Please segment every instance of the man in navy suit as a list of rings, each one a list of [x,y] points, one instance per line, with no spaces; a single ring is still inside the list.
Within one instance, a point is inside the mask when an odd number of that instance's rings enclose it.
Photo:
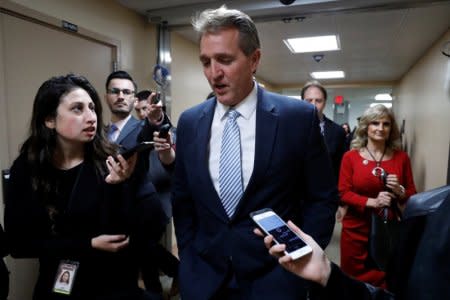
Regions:
[[[332,234],[338,196],[327,151],[320,133],[317,112],[313,105],[266,91],[255,82],[253,76],[257,69],[261,55],[260,44],[255,25],[247,15],[239,11],[222,7],[216,10],[209,10],[202,12],[194,22],[194,27],[200,34],[200,58],[205,76],[216,96],[184,112],[180,117],[177,130],[177,154],[172,198],[175,227],[180,258],[179,274],[181,299],[305,299],[307,283],[283,270],[267,252],[260,238],[255,236],[252,231],[255,226],[248,213],[264,208],[271,208],[283,218],[297,221],[302,229],[317,239],[323,248],[328,244]],[[236,190],[243,188],[236,205],[228,201],[228,188],[223,170],[236,164],[242,169],[227,179],[236,180]],[[227,146],[235,143],[222,142],[229,139],[228,126],[240,142],[240,159],[226,160]]]
[[[319,82],[314,80],[306,83],[301,92],[302,99],[316,106],[320,122],[321,133],[324,137],[325,142],[332,164],[336,180],[338,182],[341,161],[346,148],[345,132],[342,127],[326,117],[323,112],[325,108],[327,99],[327,91]]]

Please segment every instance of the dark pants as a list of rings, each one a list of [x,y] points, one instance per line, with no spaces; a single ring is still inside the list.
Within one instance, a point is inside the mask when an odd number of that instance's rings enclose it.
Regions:
[[[159,271],[161,271],[168,276],[173,278],[177,278],[178,274],[179,260],[170,252],[160,244],[155,247],[155,251],[153,252],[154,256],[146,258],[142,269],[142,275],[146,290],[154,292],[161,293],[162,289],[161,283],[159,277]]]

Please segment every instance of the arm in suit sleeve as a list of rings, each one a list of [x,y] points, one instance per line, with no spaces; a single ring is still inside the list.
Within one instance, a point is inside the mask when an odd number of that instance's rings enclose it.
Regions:
[[[310,129],[310,135],[304,165],[304,177],[306,181],[307,197],[303,207],[303,220],[302,229],[310,234],[318,243],[323,249],[327,246],[331,238],[335,222],[335,214],[338,202],[338,195],[333,172],[329,156],[321,134],[319,128],[319,121],[315,108],[313,111],[312,123]]]
[[[393,300],[395,299],[394,295],[385,290],[370,285],[352,278],[347,275],[340,270],[339,267],[332,263],[331,273],[325,288],[315,287],[312,292],[320,299],[328,300],[329,299],[348,299],[371,300]]]
[[[341,127],[336,128],[338,129],[337,134],[338,144],[336,152],[336,160],[334,163],[334,169],[336,176],[336,183],[338,182],[340,169],[341,164],[343,156],[346,151],[346,138],[344,129]]]
[[[196,214],[192,195],[189,189],[186,169],[185,160],[189,159],[186,154],[186,148],[191,142],[192,136],[188,132],[196,132],[191,130],[187,130],[193,123],[188,121],[182,115],[178,123],[177,132],[177,137],[178,141],[177,146],[177,153],[175,161],[175,171],[172,188],[172,205],[175,230],[179,252],[181,257],[189,241],[194,239],[196,228],[196,222],[195,218]]]

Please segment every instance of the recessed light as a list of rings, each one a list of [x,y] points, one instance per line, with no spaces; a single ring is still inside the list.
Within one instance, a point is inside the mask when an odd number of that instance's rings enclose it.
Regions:
[[[384,107],[390,108],[392,107],[392,103],[388,102],[383,103],[377,102],[379,103],[371,103],[370,106],[371,107],[378,105],[381,105],[379,104],[386,106]]]
[[[380,93],[382,94],[378,94],[375,96],[375,100],[378,101],[392,101],[392,96],[390,94],[386,93]]]
[[[315,79],[328,79],[343,78],[345,77],[345,73],[342,71],[321,71],[319,72],[314,72],[310,73],[311,77],[312,77]]]
[[[284,39],[283,41],[290,50],[291,52],[296,53],[316,52],[321,51],[331,51],[340,50],[340,47],[338,37],[335,35],[329,35],[327,36],[321,36],[298,38]]]

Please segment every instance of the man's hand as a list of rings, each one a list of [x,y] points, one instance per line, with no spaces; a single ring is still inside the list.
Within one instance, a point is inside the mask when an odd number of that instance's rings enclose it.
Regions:
[[[152,92],[147,99],[148,104],[149,108],[149,112],[147,116],[147,117],[151,124],[157,125],[161,124],[164,118],[164,113],[162,109],[162,101],[160,100],[156,103],[154,103],[154,100],[157,95],[155,92]]]

